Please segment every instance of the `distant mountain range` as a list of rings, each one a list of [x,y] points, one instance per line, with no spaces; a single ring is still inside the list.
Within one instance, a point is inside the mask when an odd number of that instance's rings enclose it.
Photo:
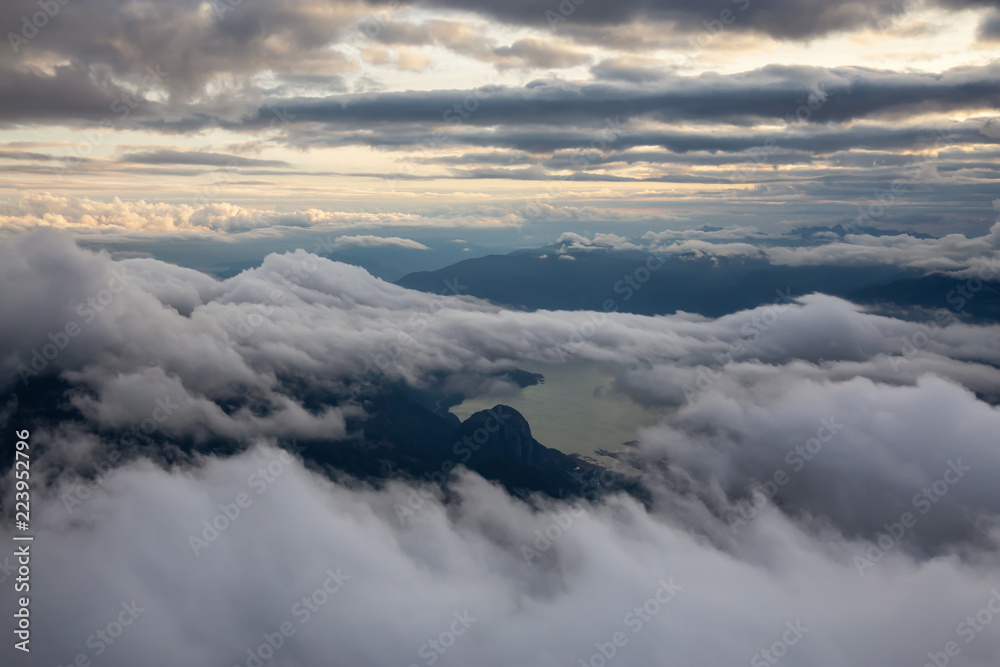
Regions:
[[[1000,321],[1000,283],[990,282],[959,310],[953,293],[963,281],[941,275],[926,275],[920,271],[884,265],[866,266],[811,265],[803,266],[774,265],[764,258],[662,255],[662,265],[653,269],[647,264],[650,254],[634,251],[590,250],[557,254],[554,249],[541,249],[465,260],[438,270],[412,273],[399,280],[396,284],[421,291],[441,293],[447,285],[461,285],[464,294],[480,297],[506,307],[534,310],[605,310],[612,303],[615,310],[645,315],[659,315],[683,311],[716,317],[774,302],[780,293],[794,297],[818,292],[893,311],[900,317],[906,309],[954,308],[956,314],[975,321]]]

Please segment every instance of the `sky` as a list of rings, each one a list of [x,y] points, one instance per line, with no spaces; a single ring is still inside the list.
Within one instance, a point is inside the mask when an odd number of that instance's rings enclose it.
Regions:
[[[416,0],[411,3],[298,0],[7,0],[0,10],[0,447],[12,453],[11,433],[31,444],[31,605],[14,600],[15,555],[0,548],[0,661],[5,665],[384,667],[648,667],[652,665],[826,667],[996,667],[1000,653],[1000,330],[996,309],[999,271],[1000,5],[996,0]],[[359,425],[402,396],[490,399],[517,394],[510,374],[558,364],[607,369],[601,385],[646,415],[627,450],[614,453],[637,490],[560,498],[512,493],[457,463],[447,484],[397,475],[359,481],[304,456],[295,443],[310,441],[362,459],[371,448]],[[576,267],[587,253],[637,265],[623,280],[652,275],[649,261],[691,262],[689,275],[725,289],[726,269],[746,260],[748,282],[778,275],[843,275],[844,267],[882,267],[898,302],[865,304],[775,283],[775,300],[712,318],[692,312],[635,315],[612,280],[604,311],[510,308],[465,293],[447,278],[439,292],[407,289],[369,266],[390,265],[394,275],[526,247],[538,250],[496,260]],[[0,461],[0,544],[13,545],[17,481]],[[32,653],[11,642],[15,607],[31,606]]]
[[[6,230],[44,224],[107,240],[142,233],[283,236],[296,229],[410,228],[410,236],[432,228],[468,227],[512,246],[540,245],[567,231],[640,233],[715,225],[742,225],[779,233],[799,226],[848,224],[868,212],[865,224],[935,234],[983,234],[995,219],[1000,13],[995,3],[971,0],[874,2],[773,0],[621,2],[394,2],[119,0],[56,3],[47,16],[34,1],[18,0],[0,8],[0,23],[8,31],[0,71],[0,222]]]

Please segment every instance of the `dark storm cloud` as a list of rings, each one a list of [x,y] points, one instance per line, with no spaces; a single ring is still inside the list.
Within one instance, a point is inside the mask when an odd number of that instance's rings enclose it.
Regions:
[[[131,93],[139,100],[150,97],[149,92],[163,93],[159,104],[148,102],[130,108],[130,120],[144,115],[150,107],[173,109],[173,116],[197,100],[208,114],[224,117],[239,116],[246,109],[245,91],[255,88],[250,79],[266,70],[279,74],[302,75],[326,74],[337,90],[337,73],[353,67],[342,52],[327,47],[354,32],[362,6],[334,3],[324,6],[300,0],[278,4],[261,0],[244,0],[240,3],[157,0],[137,6],[124,0],[95,0],[91,2],[57,3],[58,11],[40,27],[31,26],[31,16],[41,8],[33,3],[4,3],[0,9],[0,25],[10,41],[0,65],[0,122],[96,121],[105,117],[120,120],[108,107],[118,98]],[[166,73],[153,86],[143,84],[150,71]],[[48,60],[61,63],[49,71],[37,64]],[[221,81],[225,84],[209,92],[209,84]]]
[[[591,56],[567,44],[561,44],[536,38],[521,38],[508,45],[499,44],[487,34],[468,24],[456,21],[434,19],[421,24],[398,20],[387,21],[372,36],[373,41],[389,45],[422,46],[437,44],[458,54],[493,64],[499,69],[522,68],[535,68],[546,69],[571,67],[589,62]]]
[[[985,120],[971,120],[966,122],[901,127],[873,122],[859,123],[847,128],[836,126],[805,127],[792,125],[776,132],[772,130],[753,130],[723,126],[714,131],[647,128],[635,130],[624,124],[625,132],[609,146],[615,151],[631,148],[657,146],[679,154],[692,152],[729,153],[761,149],[770,138],[783,149],[803,151],[812,154],[830,154],[853,149],[870,150],[929,149],[945,137],[947,145],[998,144],[1000,138],[984,134]],[[533,153],[547,153],[559,150],[588,149],[602,129],[539,127],[529,126],[493,128],[487,133],[466,129],[445,129],[435,145],[452,146],[505,147]],[[433,133],[402,126],[382,128],[378,133],[331,129],[327,132],[289,128],[287,138],[293,145],[304,147],[310,141],[333,145],[361,144],[381,148],[405,148],[426,143],[434,137]]]
[[[200,92],[204,84],[218,74],[241,75],[258,71],[266,58],[268,67],[280,70],[292,66],[296,60],[307,62],[315,53],[346,34],[355,24],[359,7],[336,3],[321,5],[298,1],[277,4],[260,0],[244,0],[239,3],[204,4],[195,0],[153,0],[137,10],[124,0],[97,0],[93,2],[60,4],[59,11],[24,44],[19,45],[16,55],[26,57],[49,53],[65,56],[82,68],[90,68],[96,72],[105,67],[121,77],[140,74],[148,67],[161,67],[172,75],[167,87],[176,95],[187,96]],[[39,8],[29,3],[5,3],[0,15],[0,23],[8,30],[20,29],[25,11]],[[337,64],[336,53],[327,55],[328,63]]]
[[[668,76],[669,72],[665,66],[656,68],[635,63],[625,59],[618,58],[600,61],[590,69],[595,78],[602,80],[621,81],[639,84],[660,81]]]
[[[496,63],[501,68],[518,67],[543,68],[561,68],[570,67],[586,63],[591,60],[591,56],[584,52],[559,47],[538,39],[519,39],[509,46],[498,47],[493,49],[493,55],[497,58]]]
[[[181,164],[215,166],[289,166],[287,162],[279,160],[265,160],[225,154],[197,151],[181,151],[166,149],[161,149],[153,151],[130,153],[126,153],[119,158],[118,162],[145,164]]]
[[[800,106],[812,102],[807,119],[812,123],[845,122],[885,114],[963,109],[997,108],[1000,104],[1000,67],[990,66],[957,68],[937,74],[887,72],[860,68],[816,68],[801,66],[772,66],[736,75],[705,74],[686,78],[674,77],[658,87],[581,83],[557,80],[538,80],[522,88],[486,87],[473,91],[409,91],[356,96],[340,96],[317,100],[283,100],[279,103],[300,122],[321,122],[333,126],[354,126],[361,122],[385,124],[424,123],[444,124],[453,118],[472,126],[548,125],[599,126],[605,119],[619,117],[626,120],[645,117],[666,121],[690,120],[744,123],[793,117]],[[246,124],[253,126],[270,121],[271,110],[262,110]],[[469,100],[469,108],[460,117],[451,109]]]
[[[85,67],[77,65],[56,66],[51,73],[6,66],[11,63],[10,59],[0,64],[0,124],[23,122],[57,123],[61,122],[95,124],[106,118],[109,123],[150,115],[160,106],[146,101],[141,94],[135,95],[132,89],[121,86],[96,76]]]
[[[597,156],[591,153],[581,173],[591,171],[590,177],[624,178],[604,170],[637,165],[680,165],[688,167],[730,167],[731,174],[739,174],[741,170],[752,170],[755,182],[779,181],[785,179],[808,180],[810,184],[820,187],[889,183],[897,179],[912,180],[921,163],[912,155],[868,150],[855,152],[845,151],[827,155],[802,151],[785,150],[776,147],[767,152],[765,161],[754,150],[717,152],[695,151],[680,153],[636,149]],[[521,152],[464,153],[459,155],[444,155],[414,159],[414,163],[463,167],[494,168],[499,174],[505,166],[510,175],[533,180],[545,176],[552,178],[574,178],[564,170],[575,172],[581,169],[580,151],[558,150],[548,158]],[[979,150],[971,155],[967,151],[947,150],[937,153],[932,163],[938,176],[953,173],[967,178],[996,179],[1000,151]],[[775,169],[784,166],[815,167],[811,169],[799,169],[792,173]],[[718,181],[719,173],[703,172],[702,176]],[[695,172],[687,171],[686,177],[698,176]],[[535,166],[534,171],[525,171],[525,166]],[[454,172],[467,177],[467,170]]]
[[[1000,10],[996,10],[987,16],[980,25],[978,31],[978,36],[981,41],[995,41],[1000,40]]]
[[[258,91],[255,77],[267,70],[277,77],[270,93],[293,94],[309,87],[343,89],[342,73],[357,67],[336,45],[359,35],[364,6],[334,3],[317,5],[303,1],[276,4],[259,0],[246,0],[237,5],[158,1],[144,4],[142,11],[127,8],[122,0],[99,0],[98,5],[69,3],[0,67],[0,122],[95,121],[107,116],[113,100],[135,90],[151,68],[168,73],[155,87],[164,95],[133,109],[132,119],[150,120],[149,127],[181,132],[213,124],[227,125],[242,117]],[[847,68],[828,70],[772,67],[742,75],[660,80],[659,71],[620,58],[595,65],[594,75],[612,80],[660,84],[651,91],[619,86],[552,83],[523,91],[502,91],[467,122],[476,125],[503,123],[575,123],[610,114],[647,115],[672,121],[692,118],[741,121],[783,117],[804,102],[806,91],[819,82],[830,85],[831,99],[812,116],[814,121],[844,121],[884,112],[997,106],[996,67],[956,69],[940,74],[896,73]],[[436,44],[502,67],[565,67],[587,63],[591,56],[566,44],[525,37],[508,44],[491,43],[462,22],[432,19],[421,25],[389,20],[373,39],[402,44]],[[395,93],[364,99],[345,97],[320,101],[286,100],[308,119],[336,123],[375,121],[439,122],[442,112],[469,93]],[[802,35],[855,24],[878,11],[865,3],[776,0],[747,3],[745,20],[733,26],[763,27],[780,35]],[[645,11],[675,19],[717,15],[724,8],[739,10],[740,2],[635,4],[587,2],[577,6],[571,20],[586,24],[621,21]],[[517,19],[544,19],[545,8],[535,3],[486,3],[474,9]],[[8,3],[0,12],[0,25],[16,28],[23,18],[24,6]],[[32,58],[51,57],[67,63],[46,71],[32,64]],[[212,88],[210,84],[222,81],[239,83]],[[891,2],[881,7],[892,14]]]
[[[559,1],[542,3],[531,0],[477,0],[473,4],[462,0],[420,0],[418,4],[430,7],[446,7],[483,12],[508,22],[536,26],[556,26],[582,24],[594,26],[610,26],[648,20],[676,23],[681,30],[703,30],[705,22],[719,22],[723,12],[729,12],[726,29],[744,30],[751,29],[782,39],[805,39],[835,32],[879,25],[879,20],[891,20],[902,12],[898,1],[878,0],[871,2],[851,0],[629,0],[622,2],[564,2],[569,9],[561,11]],[[935,5],[948,9],[997,6],[995,0],[939,0]]]
[[[26,151],[16,151],[0,149],[0,159],[11,160],[49,161],[55,159],[53,155]]]

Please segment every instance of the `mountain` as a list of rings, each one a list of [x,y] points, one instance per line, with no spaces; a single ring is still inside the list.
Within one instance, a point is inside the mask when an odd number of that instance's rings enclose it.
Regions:
[[[977,323],[1000,322],[1000,282],[961,279],[938,274],[897,280],[887,284],[863,288],[851,293],[848,298],[858,303],[877,306],[898,316],[893,310],[900,308],[918,308],[932,311],[947,310],[954,317]]]
[[[437,484],[458,466],[464,466],[520,495],[541,492],[554,497],[580,496],[604,469],[578,458],[544,446],[533,438],[528,421],[516,409],[500,404],[472,415],[462,423],[451,413],[440,414],[426,408],[409,395],[411,391],[397,388],[379,393],[363,404],[369,417],[357,424],[364,438],[335,443],[305,443],[303,455],[316,462],[364,479],[380,479],[397,476],[427,480]],[[625,481],[615,476],[611,486],[625,488]]]
[[[619,311],[648,315],[666,314],[683,311],[715,317],[774,302],[783,294],[793,297],[816,292],[846,297],[866,288],[874,289],[898,280],[922,278],[921,272],[886,266],[779,266],[757,257],[657,256],[663,265],[649,259],[651,255],[639,252],[598,250],[558,254],[535,250],[469,259],[438,270],[412,273],[399,280],[397,285],[439,294],[446,284],[462,286],[464,293],[513,308],[564,310],[605,310],[610,303]]]
[[[602,490],[635,490],[627,480],[585,460],[547,447],[535,440],[523,415],[505,404],[472,415],[463,422],[449,412],[431,410],[423,404],[430,402],[417,391],[404,387],[387,387],[362,399],[365,416],[348,419],[348,438],[319,438],[280,443],[282,447],[296,452],[310,466],[334,477],[349,476],[372,483],[398,478],[424,480],[438,486],[445,486],[452,470],[463,465],[521,497],[538,492],[555,497],[578,497],[599,486],[595,483],[600,475]],[[94,452],[93,460],[117,464],[142,455],[171,466],[190,461],[198,455],[230,456],[244,450],[249,443],[217,438],[205,441],[171,439],[158,432],[131,437],[127,429],[103,431],[105,451]],[[9,421],[32,431],[58,424],[65,429],[85,426],[81,414],[64,398],[72,388],[65,381],[54,378],[37,378],[2,410],[11,413]],[[3,440],[0,474],[12,465],[14,442],[10,439]],[[522,371],[514,372],[523,382],[538,382],[540,376]],[[95,465],[89,476],[98,477],[108,466]],[[44,446],[31,453],[38,460],[45,456]],[[318,396],[310,409],[322,408]],[[334,402],[330,396],[324,397],[327,404]]]

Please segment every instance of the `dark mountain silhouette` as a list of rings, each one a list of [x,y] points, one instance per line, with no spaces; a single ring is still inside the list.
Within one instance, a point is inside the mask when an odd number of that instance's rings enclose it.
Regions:
[[[474,414],[463,422],[449,412],[436,412],[421,403],[427,403],[411,388],[391,387],[377,390],[362,401],[367,417],[348,420],[349,437],[281,442],[280,446],[299,454],[308,465],[333,477],[347,476],[376,484],[395,478],[422,480],[446,487],[453,470],[462,465],[522,497],[539,492],[555,497],[575,497],[615,489],[636,491],[635,484],[598,466],[542,445],[533,438],[528,421],[512,407],[502,405]],[[84,479],[95,478],[115,466],[139,456],[147,456],[169,467],[192,462],[201,455],[230,456],[246,449],[250,443],[221,438],[197,441],[171,438],[158,431],[133,437],[128,428],[101,432],[105,450],[93,453],[94,467],[80,471]],[[83,417],[66,399],[68,391],[80,391],[57,378],[37,378],[5,407],[7,423],[36,432],[41,426],[86,426]],[[0,440],[0,474],[10,467],[16,441],[11,437]],[[44,441],[32,437],[32,458],[37,461],[46,456]],[[520,371],[526,381],[537,380],[536,375]],[[313,397],[311,409],[322,407],[319,397]],[[241,407],[234,404],[223,407],[230,410]],[[268,408],[257,406],[263,414]],[[328,405],[332,397],[324,396]]]
[[[581,459],[544,446],[532,437],[529,424],[521,414],[509,406],[501,405],[473,414],[462,423],[451,413],[439,414],[421,405],[402,389],[392,389],[378,394],[363,405],[370,417],[357,424],[364,437],[336,443],[305,443],[302,454],[316,463],[366,479],[381,479],[392,476],[429,480],[437,484],[458,466],[464,466],[520,495],[542,492],[555,497],[582,496],[603,469]],[[627,486],[626,481],[615,478],[617,483]]]
[[[901,308],[919,308],[934,311],[942,309],[948,310],[956,318],[979,323],[1000,321],[1000,281],[981,281],[977,279],[961,279],[938,274],[926,276],[896,280],[887,284],[863,288],[851,293],[848,298],[858,303],[874,305],[890,311]]]
[[[571,253],[571,261],[543,251],[518,252],[466,260],[436,271],[412,273],[399,280],[402,287],[438,293],[445,280],[462,285],[465,293],[513,308],[564,310],[584,309],[602,311],[610,302],[619,311],[648,315],[668,314],[683,311],[716,317],[774,302],[779,298],[779,292],[794,297],[816,292],[845,297],[865,288],[876,288],[905,278],[914,279],[923,276],[920,272],[885,266],[776,266],[761,258],[724,258],[684,256],[664,256],[662,266],[652,271],[646,253],[597,250]]]

